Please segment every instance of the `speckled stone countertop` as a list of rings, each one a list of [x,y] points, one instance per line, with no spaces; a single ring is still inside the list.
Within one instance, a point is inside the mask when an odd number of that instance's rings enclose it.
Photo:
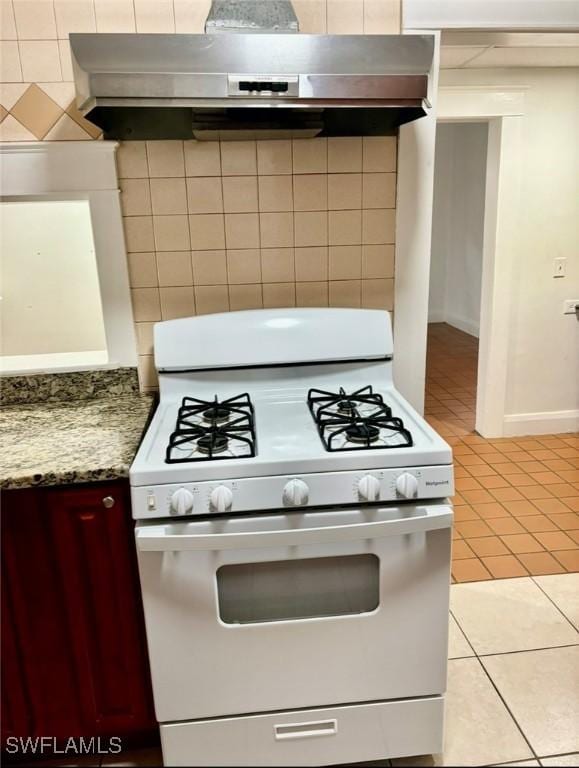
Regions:
[[[77,399],[71,399],[71,388],[62,388],[68,398],[60,400],[51,397],[32,403],[27,396],[24,402],[13,402],[0,408],[0,488],[4,489],[56,485],[108,480],[126,477],[151,413],[154,401],[151,396],[141,394],[131,386],[118,388],[118,372],[111,378],[112,388],[100,387],[97,395],[89,398],[81,387]],[[29,394],[29,386],[21,388]]]

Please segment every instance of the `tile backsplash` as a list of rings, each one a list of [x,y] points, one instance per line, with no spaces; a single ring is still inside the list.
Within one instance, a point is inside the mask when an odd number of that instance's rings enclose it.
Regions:
[[[156,386],[152,356],[152,328],[155,321],[187,315],[258,307],[329,306],[393,307],[396,169],[396,137],[227,142],[166,141],[122,142],[117,157],[142,388]],[[76,110],[68,34],[72,32],[202,32],[211,0],[0,0],[0,141],[93,140],[101,133]],[[388,34],[400,31],[400,0],[293,0],[302,33]]]
[[[155,321],[197,314],[264,307],[311,306],[337,306],[393,309],[396,165],[396,137],[355,137],[235,142],[158,141],[121,143],[117,158],[134,315],[138,337],[141,375],[144,386],[154,386],[152,355],[152,328]]]

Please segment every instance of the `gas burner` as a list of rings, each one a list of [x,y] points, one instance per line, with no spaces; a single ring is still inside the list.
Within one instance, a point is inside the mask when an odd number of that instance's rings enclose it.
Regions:
[[[308,392],[308,405],[325,448],[329,451],[346,451],[366,449],[382,449],[413,446],[412,437],[400,418],[394,417],[390,408],[379,393],[374,393],[370,385],[349,394],[342,388],[336,393],[313,389]]]
[[[179,463],[201,461],[211,459],[227,459],[252,457],[256,455],[256,442],[253,407],[248,394],[245,394],[219,401],[216,395],[212,402],[189,397],[184,398],[178,412],[175,431],[170,436],[165,459],[166,463]]]
[[[346,439],[350,442],[355,443],[370,444],[376,442],[380,435],[380,430],[378,427],[361,422],[362,423],[355,423],[347,427],[345,433]]]
[[[197,441],[197,446],[200,452],[204,454],[217,454],[227,450],[229,442],[227,435],[220,431],[212,431],[199,437]]]

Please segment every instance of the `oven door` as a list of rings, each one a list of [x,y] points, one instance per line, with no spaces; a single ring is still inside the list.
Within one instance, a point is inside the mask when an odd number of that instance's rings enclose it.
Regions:
[[[139,523],[136,536],[157,718],[163,722],[245,713],[435,695],[445,691],[452,508],[448,506],[432,504],[283,513],[161,524]]]

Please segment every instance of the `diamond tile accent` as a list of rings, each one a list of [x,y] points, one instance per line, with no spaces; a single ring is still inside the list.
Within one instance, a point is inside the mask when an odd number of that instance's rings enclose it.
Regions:
[[[50,129],[57,121],[62,113],[60,107],[42,90],[36,84],[31,84],[12,108],[11,112],[14,117],[38,139],[43,139]]]

